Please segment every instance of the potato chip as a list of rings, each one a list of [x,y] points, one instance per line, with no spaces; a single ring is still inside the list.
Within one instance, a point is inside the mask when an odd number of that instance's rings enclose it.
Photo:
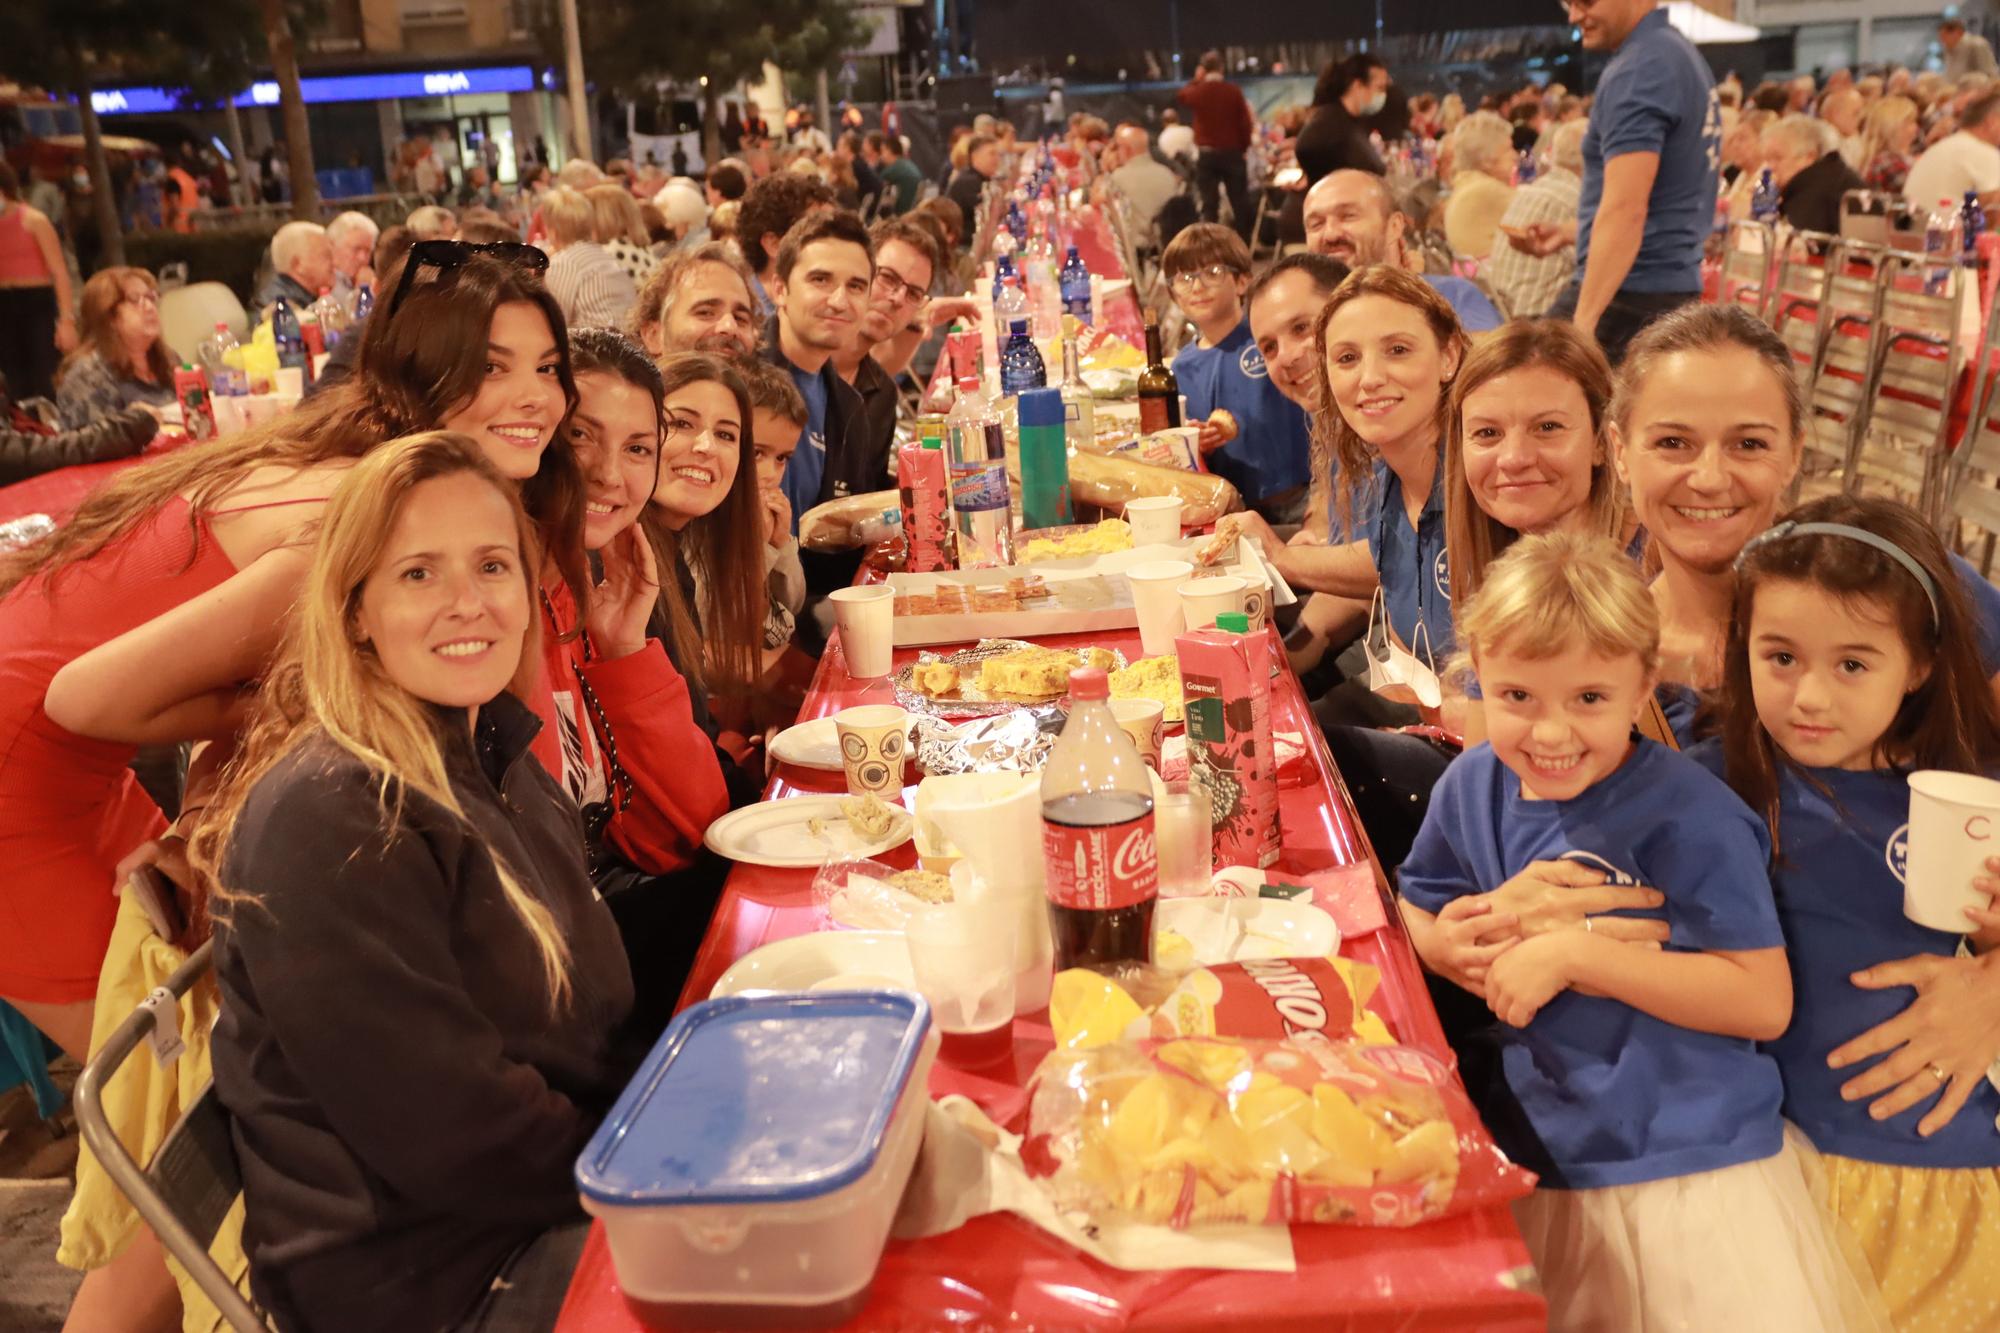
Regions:
[[[1118,1040],[1132,1023],[1144,1019],[1144,1013],[1125,990],[1111,980],[1087,969],[1072,968],[1055,975],[1048,1011],[1057,1046],[1072,1049],[1091,1049]]]
[[[1391,1161],[1395,1153],[1395,1141],[1385,1129],[1368,1118],[1345,1091],[1331,1084],[1320,1083],[1313,1090],[1312,1130],[1316,1138],[1326,1150],[1344,1161],[1359,1164],[1371,1173]]]

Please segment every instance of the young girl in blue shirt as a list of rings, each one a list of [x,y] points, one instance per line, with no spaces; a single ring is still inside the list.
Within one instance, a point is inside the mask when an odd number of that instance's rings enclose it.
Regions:
[[[1980,954],[2000,939],[2000,914],[1969,911],[1963,935],[1917,925],[1903,912],[1911,772],[1928,768],[1994,775],[2000,768],[2000,720],[1980,657],[1975,616],[1941,542],[1917,514],[1893,502],[1836,497],[1805,506],[1747,546],[1739,560],[1733,624],[1726,651],[1722,734],[1690,755],[1720,773],[1767,822],[1777,854],[1772,875],[1797,997],[1791,1025],[1764,1047],[1784,1075],[1784,1113],[1823,1154],[1832,1205],[1868,1257],[1898,1329],[1946,1332],[2000,1327],[2000,1097],[1973,1054],[1955,1068],[1931,1062],[1919,1092],[1880,1106],[1844,1094],[1842,1085],[1877,1062],[1841,1051],[1859,1035],[1895,1017],[1908,1002],[1902,988],[1863,988],[1858,976],[1890,960],[1954,956],[1963,941]]]
[[[1615,541],[1576,532],[1520,537],[1460,611],[1459,630],[1484,688],[1490,741],[1467,750],[1443,776],[1400,878],[1405,920],[1427,965],[1483,997],[1500,1021],[1487,1035],[1496,1074],[1484,1111],[1503,1149],[1542,1175],[1542,1187],[1515,1212],[1549,1301],[1551,1328],[1585,1330],[1750,1329],[1807,1333],[1885,1327],[1871,1282],[1844,1258],[1833,1222],[1813,1200],[1798,1149],[1785,1139],[1778,1068],[1755,1044],[1781,1035],[1792,1017],[1791,982],[1765,867],[1769,848],[1761,823],[1721,782],[1684,756],[1632,733],[1659,669],[1659,618],[1637,570]],[[1585,923],[1490,947],[1470,942],[1492,924],[1472,902],[1544,861],[1578,860],[1618,883],[1655,887],[1671,934],[1664,948],[1621,942]]]

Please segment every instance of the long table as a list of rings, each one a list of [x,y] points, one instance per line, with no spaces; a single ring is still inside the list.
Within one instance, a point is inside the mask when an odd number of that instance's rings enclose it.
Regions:
[[[1194,1329],[1226,1326],[1272,1330],[1524,1330],[1544,1328],[1547,1311],[1534,1287],[1528,1254],[1505,1208],[1493,1208],[1404,1230],[1311,1226],[1292,1228],[1298,1270],[1291,1275],[1194,1270],[1132,1274],[1100,1264],[1009,1215],[983,1216],[946,1235],[888,1245],[869,1304],[845,1327],[852,1330],[1011,1329]],[[1295,676],[1288,669],[1274,683],[1273,728],[1306,737],[1310,780],[1281,792],[1282,869],[1299,872],[1367,864],[1386,905],[1389,893]],[[682,1006],[703,998],[732,962],[765,943],[824,927],[809,890],[813,872],[738,865],[730,876],[683,995]],[[1383,980],[1373,1004],[1401,1041],[1451,1059],[1413,952],[1391,909],[1387,928],[1343,943],[1342,955],[1378,967]],[[567,1333],[634,1333],[645,1328],[621,1298],[600,1224],[579,1261],[557,1329]],[[1016,1018],[1013,1077],[972,1077],[938,1064],[931,1080],[933,1096],[962,1092],[1003,1120],[1021,1107],[1021,1085],[1052,1044],[1046,1012]],[[824,717],[857,703],[886,701],[886,683],[850,677],[836,635],[820,664],[800,720]],[[767,790],[770,799],[844,791],[840,775],[782,766]],[[1098,644],[1140,656],[1136,632],[1044,638],[1050,646]],[[915,864],[908,845],[882,858],[901,865]],[[899,651],[899,668],[916,654]]]

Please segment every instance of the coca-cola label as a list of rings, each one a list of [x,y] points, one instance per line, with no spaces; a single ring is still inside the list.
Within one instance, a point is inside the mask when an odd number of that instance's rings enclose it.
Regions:
[[[1135,905],[1158,896],[1157,853],[1154,816],[1151,810],[1135,819],[1111,825],[1076,827],[1044,821],[1047,898],[1056,905],[1084,909],[1116,909]]]

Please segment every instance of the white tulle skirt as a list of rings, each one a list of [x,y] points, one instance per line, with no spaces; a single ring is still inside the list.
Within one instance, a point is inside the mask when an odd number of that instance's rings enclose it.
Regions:
[[[1876,1283],[1845,1232],[1824,1206],[1824,1192],[1810,1148],[1790,1130],[1782,1152],[1762,1161],[1635,1185],[1583,1190],[1539,1190],[1514,1205],[1515,1216],[1539,1271],[1555,1333],[1887,1333],[1891,1327]]]

